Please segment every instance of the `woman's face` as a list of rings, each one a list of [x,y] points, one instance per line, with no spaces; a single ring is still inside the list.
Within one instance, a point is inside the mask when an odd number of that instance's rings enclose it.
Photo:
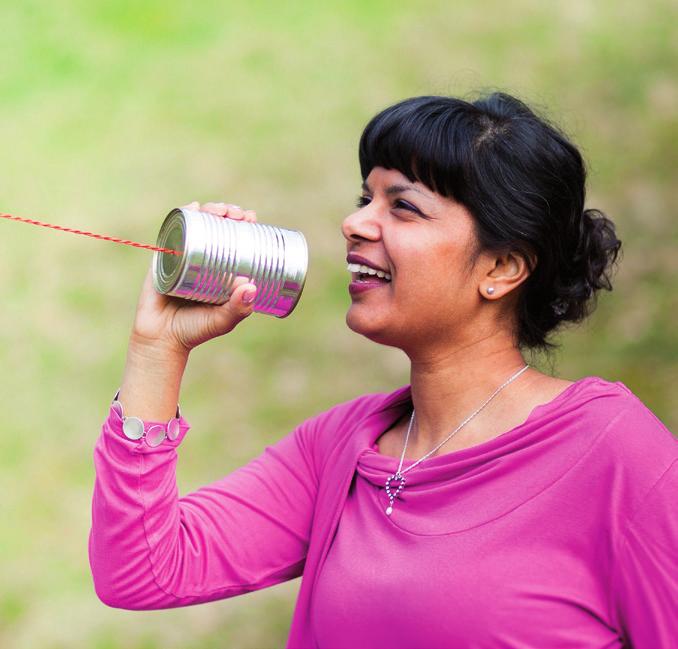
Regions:
[[[351,302],[346,318],[349,328],[377,342],[413,351],[423,346],[463,339],[464,329],[474,321],[482,300],[479,290],[487,272],[487,263],[470,268],[470,259],[476,243],[472,217],[464,206],[436,193],[421,183],[412,183],[399,171],[375,167],[366,179],[357,211],[345,218],[341,228],[347,242],[349,270],[353,270],[349,287]],[[375,268],[388,273],[383,277],[363,274],[351,261],[361,264],[365,260]]]

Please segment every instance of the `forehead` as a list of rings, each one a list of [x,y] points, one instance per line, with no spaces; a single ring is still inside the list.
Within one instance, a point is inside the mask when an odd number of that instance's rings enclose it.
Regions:
[[[369,174],[362,185],[373,189],[377,187],[382,190],[389,186],[396,186],[416,191],[431,196],[437,195],[434,191],[422,183],[417,181],[413,182],[401,172],[395,169],[389,169],[382,167],[374,167]]]

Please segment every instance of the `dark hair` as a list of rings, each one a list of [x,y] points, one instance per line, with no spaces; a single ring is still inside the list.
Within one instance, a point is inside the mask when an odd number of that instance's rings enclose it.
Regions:
[[[600,289],[612,290],[610,274],[621,246],[611,220],[598,210],[584,208],[586,170],[581,154],[561,131],[536,114],[521,101],[505,93],[495,92],[471,102],[452,97],[426,96],[407,99],[379,113],[367,125],[360,140],[359,155],[363,180],[375,166],[399,170],[412,182],[419,181],[437,193],[463,204],[474,218],[478,246],[472,261],[483,251],[513,251],[523,256],[530,267],[530,275],[519,288],[516,340],[520,347],[548,350],[556,346],[546,337],[563,322],[580,322],[595,309],[595,292]],[[536,264],[530,264],[530,256],[536,257]]]

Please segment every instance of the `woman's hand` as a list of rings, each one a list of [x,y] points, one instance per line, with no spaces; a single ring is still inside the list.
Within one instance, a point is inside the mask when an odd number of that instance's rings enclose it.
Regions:
[[[205,304],[164,295],[157,292],[153,285],[153,270],[151,265],[145,279],[138,303],[131,337],[131,341],[139,346],[157,348],[185,354],[201,343],[229,332],[242,320],[252,314],[252,305],[256,292],[256,286],[243,277],[237,278],[229,301],[222,305]],[[249,210],[244,210],[238,206],[221,203],[207,203],[200,205],[197,201],[183,207],[186,209],[203,211],[227,218],[256,222],[256,212]]]

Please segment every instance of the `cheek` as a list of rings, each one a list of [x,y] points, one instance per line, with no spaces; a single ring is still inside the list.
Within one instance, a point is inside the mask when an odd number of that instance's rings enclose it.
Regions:
[[[401,287],[409,289],[416,285],[419,290],[427,294],[441,292],[448,294],[455,291],[463,284],[462,279],[463,274],[462,259],[458,256],[458,252],[448,248],[442,249],[432,244],[430,245],[421,245],[403,252],[394,261],[397,272],[395,286],[396,290]]]

